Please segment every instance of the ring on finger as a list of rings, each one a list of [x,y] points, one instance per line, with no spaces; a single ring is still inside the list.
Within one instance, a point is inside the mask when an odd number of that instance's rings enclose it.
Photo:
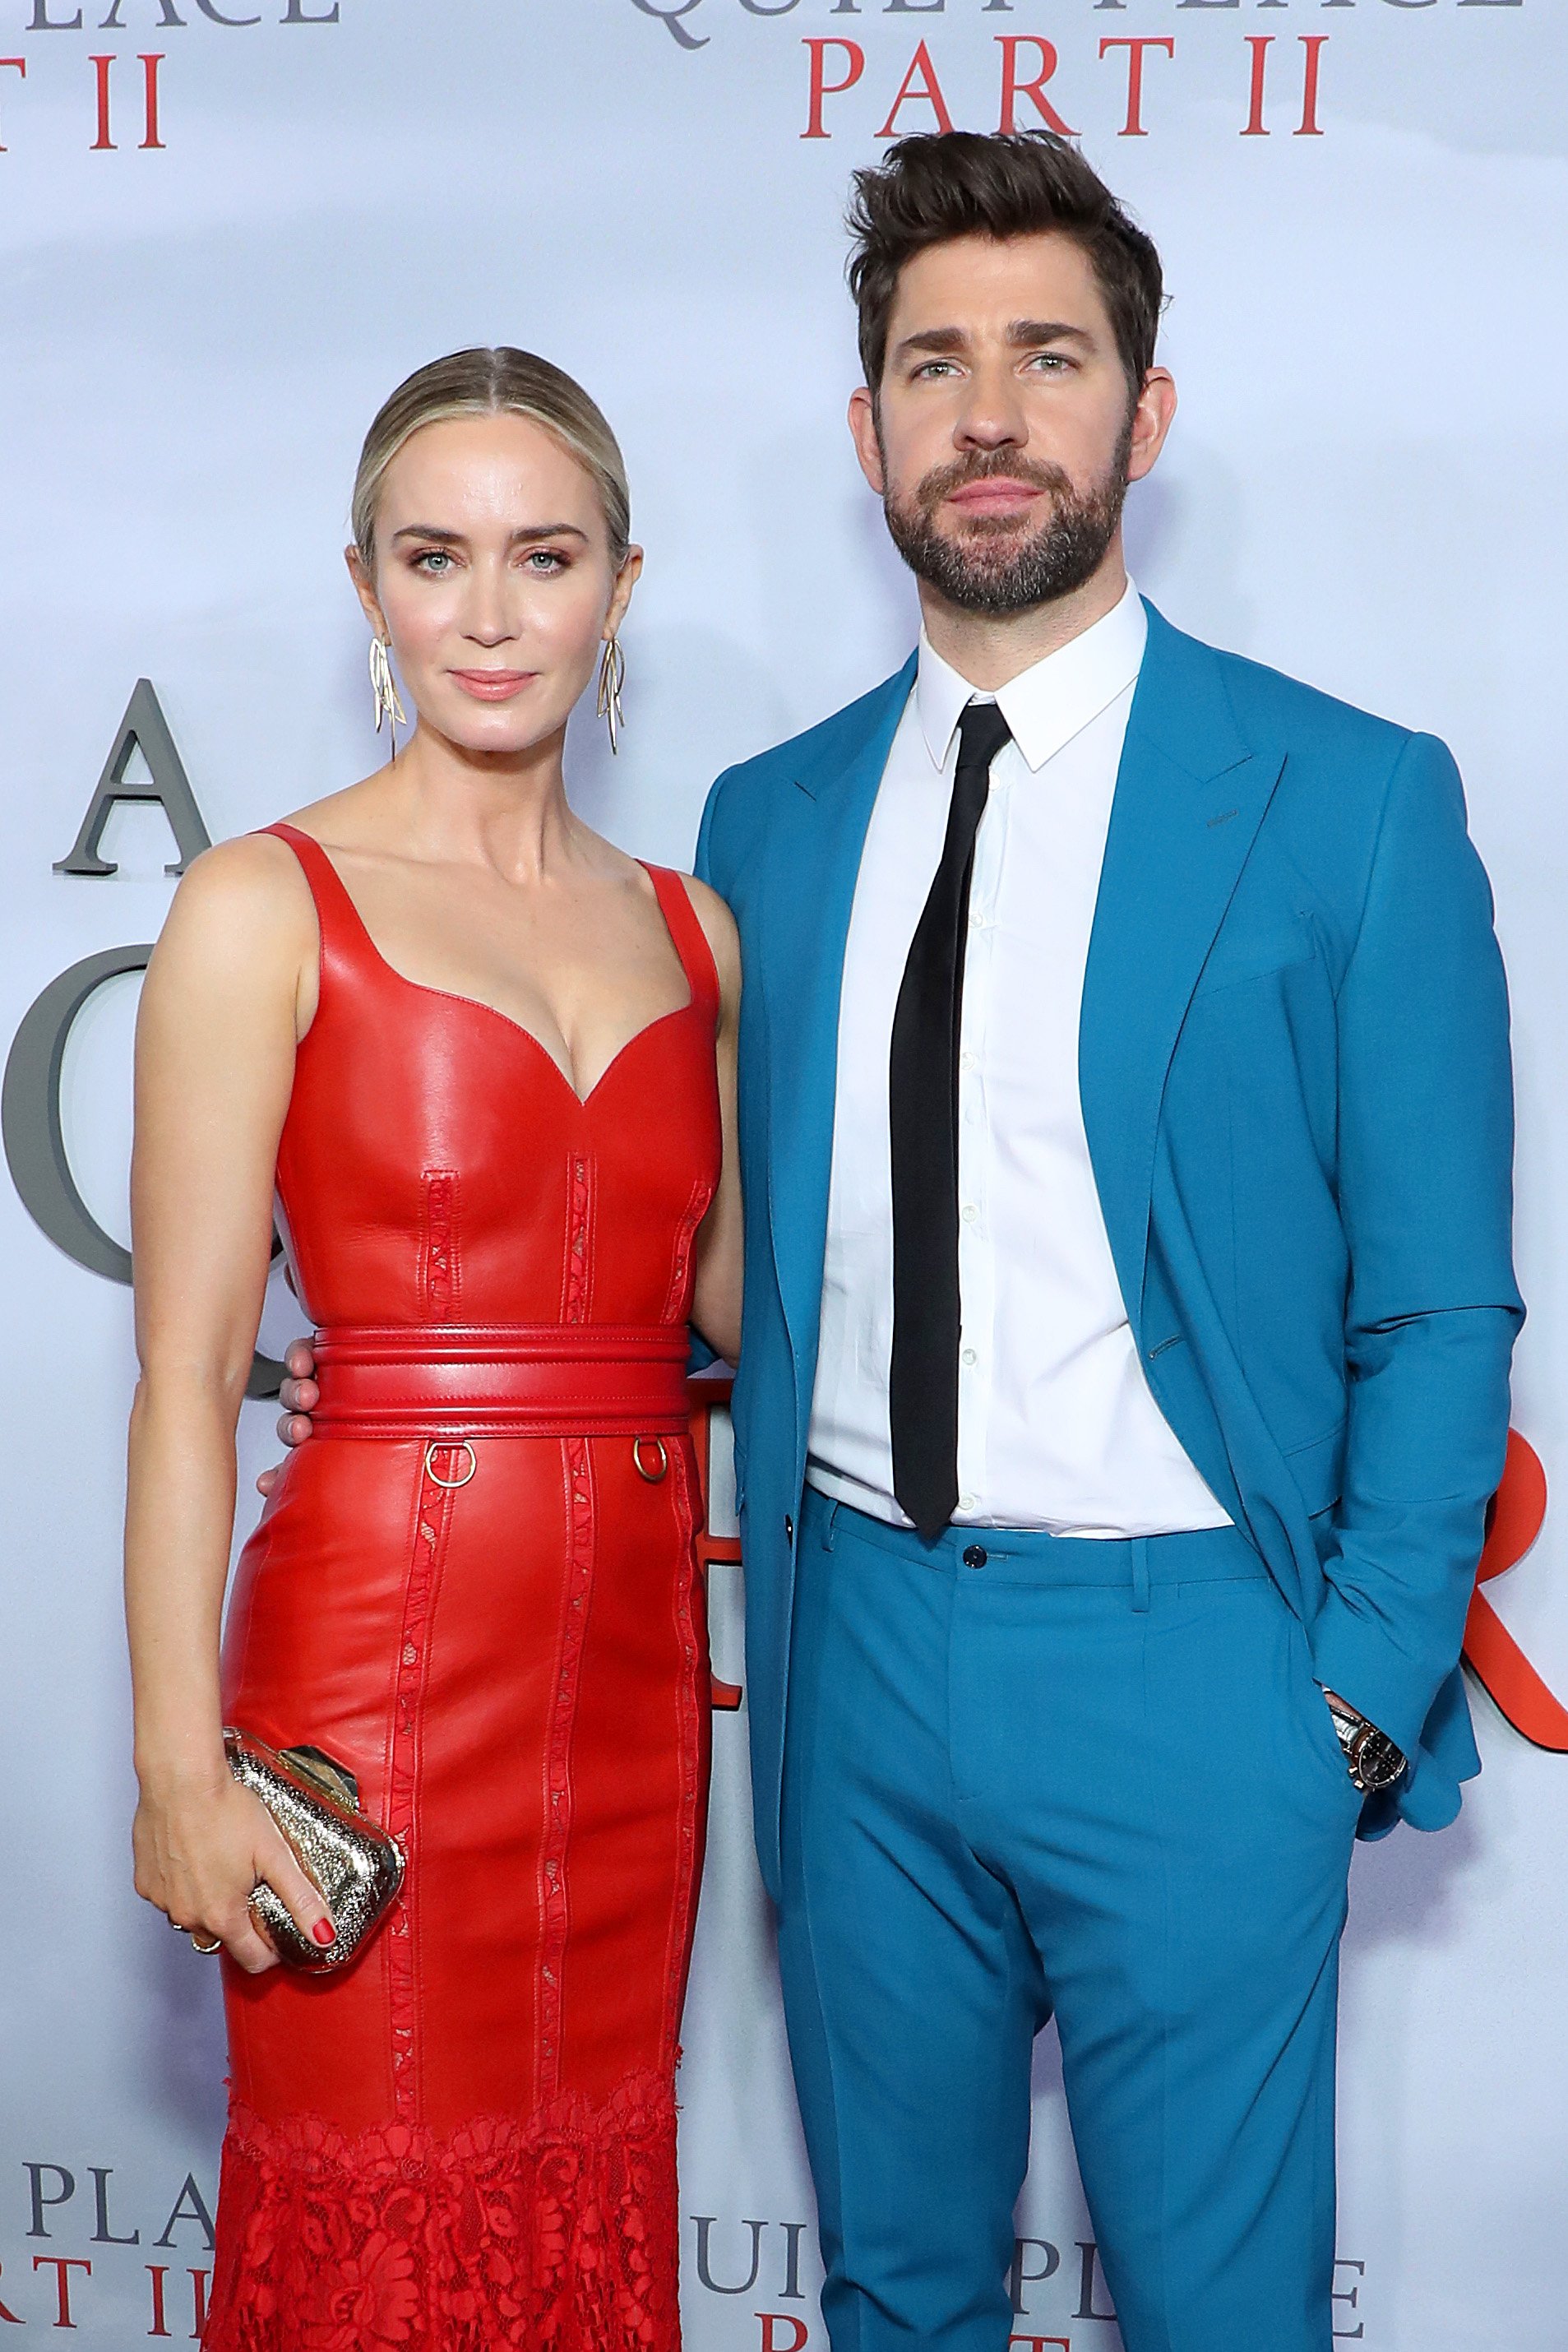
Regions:
[[[223,1943],[221,1938],[205,1943],[202,1942],[193,1931],[189,1931],[191,1936],[191,1942],[195,1951],[204,1957],[214,1956],[223,1949]]]

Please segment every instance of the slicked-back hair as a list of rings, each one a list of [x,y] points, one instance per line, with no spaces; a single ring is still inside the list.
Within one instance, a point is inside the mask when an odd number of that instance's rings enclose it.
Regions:
[[[853,241],[847,276],[859,314],[859,345],[867,386],[878,394],[886,362],[889,325],[901,271],[919,253],[957,238],[977,236],[1004,240],[1047,231],[1068,236],[1085,252],[1105,302],[1134,400],[1153,363],[1163,299],[1163,276],[1157,249],[1074,146],[1058,134],[1043,130],[995,135],[956,131],[913,136],[894,144],[880,165],[856,171],[846,222]]]
[[[612,564],[618,571],[629,550],[632,504],[624,460],[613,432],[595,402],[575,380],[548,360],[511,346],[469,348],[430,363],[408,378],[387,400],[371,425],[361,458],[352,498],[352,526],[356,546],[367,571],[374,572],[376,523],[383,480],[392,462],[414,434],[433,424],[469,417],[509,414],[520,415],[548,431],[591,476],[604,512]]]

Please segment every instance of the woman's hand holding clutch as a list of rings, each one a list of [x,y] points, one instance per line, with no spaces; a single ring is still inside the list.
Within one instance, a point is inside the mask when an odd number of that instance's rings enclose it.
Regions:
[[[248,1904],[258,1881],[264,1879],[283,1900],[305,1937],[327,1950],[336,1938],[322,1898],[256,1795],[238,1785],[220,1758],[217,1779],[196,1786],[143,1787],[133,1830],[136,1890],[205,1951],[221,1944],[242,1969],[256,1976],[279,1964],[277,1955],[256,1924]]]

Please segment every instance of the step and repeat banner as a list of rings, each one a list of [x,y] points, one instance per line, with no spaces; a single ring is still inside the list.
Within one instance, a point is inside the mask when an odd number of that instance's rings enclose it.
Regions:
[[[1176,623],[1450,741],[1465,772],[1514,989],[1521,1111],[1519,1430],[1568,1496],[1567,808],[1562,730],[1568,35],[1552,0],[0,0],[0,1053],[7,1061],[0,1231],[0,2332],[68,2330],[108,2352],[197,2333],[209,2274],[224,2067],[216,1974],[135,1899],[118,1541],[132,1361],[126,1200],[131,1030],[140,974],[183,856],[344,784],[376,763],[361,623],[340,560],[358,442],[381,399],[414,365],[465,343],[508,340],[550,354],[600,397],[625,442],[648,570],[626,632],[628,731],[615,762],[587,712],[574,724],[569,769],[578,806],[631,850],[684,865],[713,774],[865,689],[907,652],[916,607],[853,463],[841,414],[856,376],[841,219],[849,173],[904,131],[1048,123],[1072,131],[1162,244],[1182,414],[1157,478],[1134,493],[1128,528],[1136,578]],[[1356,1859],[1345,1968],[1337,2337],[1375,2352],[1560,2352],[1568,2336],[1568,1759],[1530,1744],[1479,1697],[1484,1776],[1447,1835],[1401,1835]],[[685,2308],[692,2352],[824,2352],[817,2239],[748,1835],[744,1707],[716,1717],[716,1798],[683,2071]],[[1046,2035],[1039,2045],[1034,2163],[1018,2218],[1015,2342],[1041,2352],[1119,2352]],[[1549,1507],[1534,1548],[1488,1588],[1499,1620],[1550,1687],[1568,1695],[1568,1515]],[[740,1570],[713,1569],[717,1670],[739,1679]],[[275,1453],[270,1403],[244,1412],[243,1487]],[[263,1329],[274,1354],[294,1328],[286,1292]]]

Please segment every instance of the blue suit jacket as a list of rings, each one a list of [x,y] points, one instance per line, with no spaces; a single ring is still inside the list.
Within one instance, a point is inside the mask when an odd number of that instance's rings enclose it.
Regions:
[[[1179,1440],[1307,1626],[1317,1672],[1414,1758],[1396,1801],[1366,1808],[1364,1829],[1448,1822],[1478,1762],[1457,1664],[1488,1503],[1503,1469],[1511,1349],[1523,1313],[1511,1266],[1511,1096],[1506,990],[1485,873],[1468,838],[1459,778],[1447,749],[1176,632],[1153,610],[1116,790],[1083,992],[1079,1073],[1088,1140],[1122,1293],[1155,1395]],[[843,953],[865,829],[915,667],[915,664],[815,729],[720,777],[705,811],[696,866],[735,909],[743,948],[739,1129],[747,1226],[745,1336],[733,1406],[747,1603],[747,1670],[758,1837],[765,1878],[775,1890],[793,1573],[819,1331]]]

